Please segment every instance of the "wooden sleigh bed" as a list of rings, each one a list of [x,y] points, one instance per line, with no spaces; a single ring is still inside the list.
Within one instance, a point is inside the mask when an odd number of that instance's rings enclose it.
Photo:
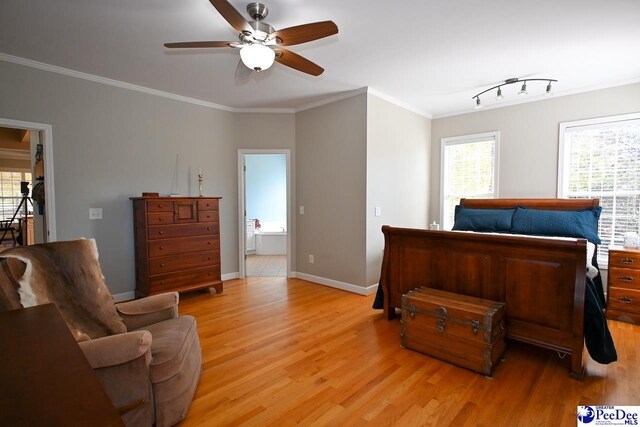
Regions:
[[[380,283],[384,296],[384,312],[390,319],[396,316],[395,309],[401,307],[401,295],[419,286],[424,286],[507,303],[507,337],[571,355],[570,376],[581,379],[584,374],[583,356],[584,342],[583,317],[584,319],[586,244],[586,239],[559,239],[497,234],[421,230],[383,226],[385,244]],[[519,206],[549,210],[578,210],[599,207],[599,199],[462,199],[460,205],[473,208],[505,209]]]

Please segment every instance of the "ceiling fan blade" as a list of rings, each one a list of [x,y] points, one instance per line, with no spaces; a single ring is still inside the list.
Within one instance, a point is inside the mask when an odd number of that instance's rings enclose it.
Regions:
[[[275,48],[276,56],[276,61],[284,65],[314,76],[318,76],[324,72],[324,69],[311,61],[289,50],[281,48]]]
[[[210,0],[211,4],[215,7],[222,16],[236,31],[241,32],[246,31],[253,32],[253,30],[249,24],[239,12],[226,0]]]
[[[185,42],[165,43],[164,46],[168,48],[210,48],[231,47],[232,44],[236,44],[236,42],[226,41],[195,41],[193,42]]]
[[[278,44],[284,46],[300,44],[330,36],[338,33],[338,27],[333,21],[323,21],[321,22],[311,23],[287,28],[276,31],[270,35],[270,39],[277,37],[279,40]]]
[[[240,59],[237,66],[235,74],[235,80],[239,82],[243,82],[248,80],[251,76],[254,71],[254,70],[248,68],[242,61],[242,59]]]

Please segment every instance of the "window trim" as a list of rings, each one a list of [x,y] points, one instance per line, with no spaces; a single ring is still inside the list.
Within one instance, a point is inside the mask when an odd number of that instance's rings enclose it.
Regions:
[[[445,181],[445,150],[448,146],[480,142],[490,139],[494,139],[494,187],[493,198],[499,198],[499,173],[500,151],[500,131],[491,131],[489,132],[463,135],[452,137],[447,137],[441,138],[440,157],[440,203],[439,222],[442,228],[444,225]]]

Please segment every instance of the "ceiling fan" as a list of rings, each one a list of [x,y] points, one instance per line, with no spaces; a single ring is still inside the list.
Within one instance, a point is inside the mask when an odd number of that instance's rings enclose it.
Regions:
[[[335,23],[331,21],[316,22],[277,30],[263,20],[268,14],[268,8],[262,3],[254,2],[247,5],[247,12],[253,20],[249,22],[226,0],[209,0],[223,17],[239,34],[239,42],[231,41],[202,41],[167,43],[163,45],[168,48],[222,48],[227,47],[239,49],[241,57],[236,76],[243,73],[242,68],[248,72],[253,71],[259,72],[267,69],[276,61],[284,65],[305,73],[315,76],[322,74],[324,69],[311,61],[293,52],[282,47],[300,44],[330,36],[338,33],[338,29]]]

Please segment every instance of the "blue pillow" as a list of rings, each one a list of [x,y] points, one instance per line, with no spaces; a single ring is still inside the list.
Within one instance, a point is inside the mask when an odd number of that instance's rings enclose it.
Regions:
[[[516,209],[480,209],[468,208],[458,205],[455,208],[455,221],[452,229],[454,230],[488,232],[507,232],[511,230],[512,224],[512,218]]]
[[[541,210],[518,207],[513,215],[512,228],[512,233],[522,234],[567,237],[584,238],[595,244],[600,244],[601,241],[598,235],[598,221],[601,214],[602,208],[598,207],[589,209],[561,211],[555,210]]]

